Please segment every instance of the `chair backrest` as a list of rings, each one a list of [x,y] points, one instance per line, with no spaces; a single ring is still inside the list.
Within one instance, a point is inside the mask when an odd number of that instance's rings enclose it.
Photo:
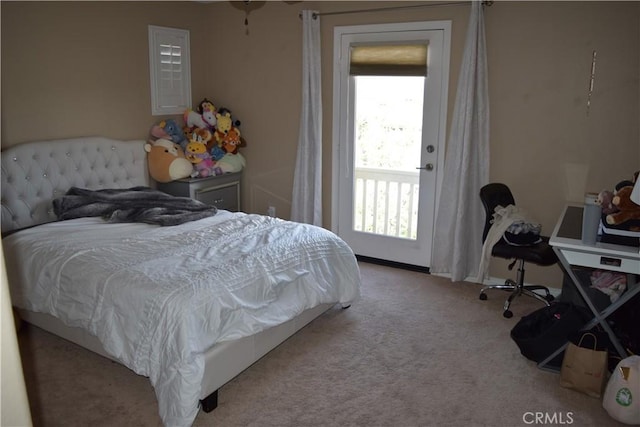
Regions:
[[[515,200],[508,186],[501,183],[491,183],[482,187],[480,191],[480,196],[485,212],[485,224],[483,232],[482,241],[484,242],[489,231],[492,225],[491,220],[495,211],[495,207],[499,205],[505,207],[511,204],[515,206]]]

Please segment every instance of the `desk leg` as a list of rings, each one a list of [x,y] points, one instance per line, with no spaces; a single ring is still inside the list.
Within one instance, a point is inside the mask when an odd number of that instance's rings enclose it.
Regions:
[[[623,358],[628,355],[620,343],[615,334],[606,320],[606,316],[603,316],[593,304],[581,284],[579,280],[573,271],[570,265],[562,253],[563,252],[554,246],[554,249],[560,261],[562,270],[570,277],[572,282],[586,303],[592,313],[594,318],[583,327],[583,331],[591,328],[597,324],[601,325],[608,335],[612,343],[619,355]]]

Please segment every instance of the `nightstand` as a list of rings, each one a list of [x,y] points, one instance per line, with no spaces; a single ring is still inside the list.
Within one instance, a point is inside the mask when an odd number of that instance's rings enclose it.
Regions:
[[[182,179],[166,183],[157,183],[157,189],[172,195],[184,197],[190,197],[221,209],[232,211],[240,211],[240,187],[242,176],[242,172],[236,172],[202,178],[192,178]]]

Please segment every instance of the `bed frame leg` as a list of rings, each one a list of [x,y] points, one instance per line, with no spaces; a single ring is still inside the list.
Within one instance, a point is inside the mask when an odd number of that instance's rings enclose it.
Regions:
[[[200,401],[201,406],[203,411],[206,413],[208,413],[212,411],[217,408],[218,404],[218,390],[215,390],[215,391]]]

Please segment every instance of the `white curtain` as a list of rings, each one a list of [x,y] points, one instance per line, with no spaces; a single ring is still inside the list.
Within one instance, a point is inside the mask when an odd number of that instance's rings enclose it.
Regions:
[[[320,18],[316,11],[302,10],[303,34],[302,101],[299,136],[296,164],[293,186],[291,220],[306,223],[322,226],[322,112],[321,89]]]
[[[467,276],[475,277],[480,262],[482,247],[482,235],[485,219],[485,214],[479,196],[480,188],[489,181],[489,108],[487,74],[486,51],[483,10],[480,0],[472,2],[466,42],[460,73],[453,118],[446,152],[443,182],[436,223],[432,264],[430,270],[434,273],[450,274],[452,281],[464,280]]]

